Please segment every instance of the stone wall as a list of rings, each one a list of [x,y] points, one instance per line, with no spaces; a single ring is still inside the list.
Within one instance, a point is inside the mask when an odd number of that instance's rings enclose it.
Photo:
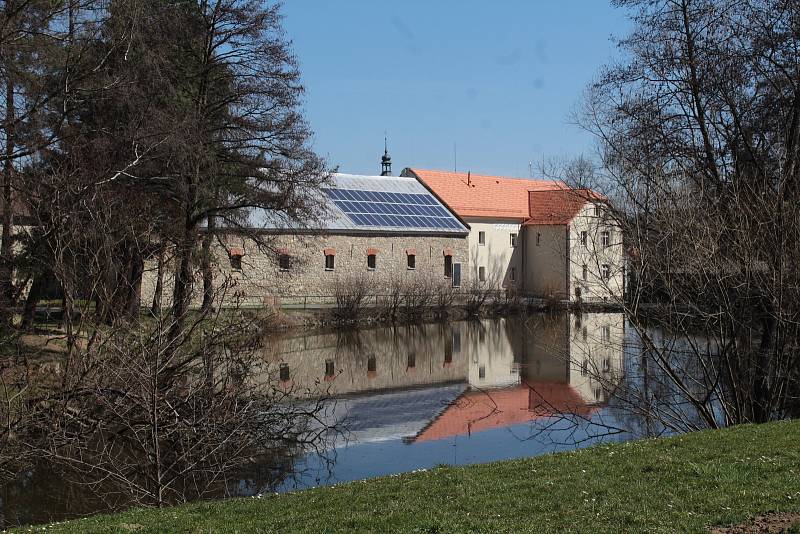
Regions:
[[[445,251],[452,254],[453,262],[462,264],[462,287],[467,288],[468,279],[468,247],[466,237],[455,237],[424,235],[285,235],[270,237],[268,246],[259,249],[255,242],[235,234],[219,236],[212,247],[215,273],[215,288],[224,303],[257,306],[277,304],[289,297],[332,297],[337,287],[366,286],[370,295],[385,294],[392,285],[398,282],[405,284],[423,281],[450,286],[452,281],[444,273]],[[152,259],[146,263],[142,286],[142,304],[147,307],[152,302],[157,276],[157,263]],[[164,270],[163,305],[169,305],[172,292],[173,264],[168,262]],[[196,307],[202,300],[202,279],[198,271],[193,292],[193,303]],[[240,271],[231,267],[230,251],[243,252]],[[334,270],[325,269],[325,250],[335,253]],[[376,269],[367,268],[368,252],[376,252]],[[289,269],[281,269],[278,258],[282,253],[289,256]],[[415,264],[413,270],[408,267],[408,253],[415,253]]]

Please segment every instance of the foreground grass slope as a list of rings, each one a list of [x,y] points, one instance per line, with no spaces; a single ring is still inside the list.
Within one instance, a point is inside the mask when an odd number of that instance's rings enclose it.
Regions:
[[[340,485],[286,495],[193,504],[164,510],[140,509],[109,516],[102,516],[46,527],[50,532],[342,532],[346,531],[417,532],[600,532],[645,531],[653,532],[706,531],[709,525],[736,523],[764,511],[800,512],[800,421],[755,426],[751,425],[660,440],[647,440],[521,460],[460,468],[444,467],[430,471]]]

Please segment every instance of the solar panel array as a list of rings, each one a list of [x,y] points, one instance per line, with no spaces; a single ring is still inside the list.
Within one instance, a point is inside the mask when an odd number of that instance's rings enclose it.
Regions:
[[[463,229],[462,225],[430,195],[345,189],[325,189],[326,193],[355,225],[365,227],[388,227],[446,229]]]

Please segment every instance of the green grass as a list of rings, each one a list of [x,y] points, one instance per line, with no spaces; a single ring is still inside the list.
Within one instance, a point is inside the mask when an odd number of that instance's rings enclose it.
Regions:
[[[200,503],[165,509],[138,509],[115,515],[101,516],[46,527],[48,532],[340,532],[359,531],[386,532],[704,532],[710,525],[739,523],[750,516],[769,511],[800,512],[800,421],[744,426],[667,439],[632,442],[534,458],[467,467],[443,467],[428,471],[320,488],[285,495]]]

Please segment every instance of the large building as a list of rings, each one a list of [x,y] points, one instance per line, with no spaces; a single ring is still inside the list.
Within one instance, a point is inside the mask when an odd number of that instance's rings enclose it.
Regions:
[[[320,219],[312,227],[280,222],[266,214],[257,212],[250,214],[252,230],[259,235],[258,241],[249,236],[253,232],[219,231],[212,247],[215,288],[223,303],[235,303],[246,306],[281,305],[300,297],[310,305],[329,303],[336,294],[366,288],[367,295],[385,295],[399,287],[403,290],[415,286],[431,288],[460,288],[464,283],[469,261],[467,241],[468,227],[413,177],[393,177],[386,170],[382,176],[367,176],[336,174],[320,194]],[[157,281],[155,261],[146,266],[142,287],[143,303],[151,302]],[[193,303],[197,306],[202,299],[198,277]],[[162,291],[167,305],[172,288],[165,286]]]
[[[470,227],[469,241],[470,277],[473,288],[512,290],[530,296],[568,300],[601,301],[613,296],[621,296],[624,291],[623,251],[621,234],[615,224],[605,198],[589,190],[573,189],[560,182],[511,178],[408,168],[401,175],[418,179]]]

